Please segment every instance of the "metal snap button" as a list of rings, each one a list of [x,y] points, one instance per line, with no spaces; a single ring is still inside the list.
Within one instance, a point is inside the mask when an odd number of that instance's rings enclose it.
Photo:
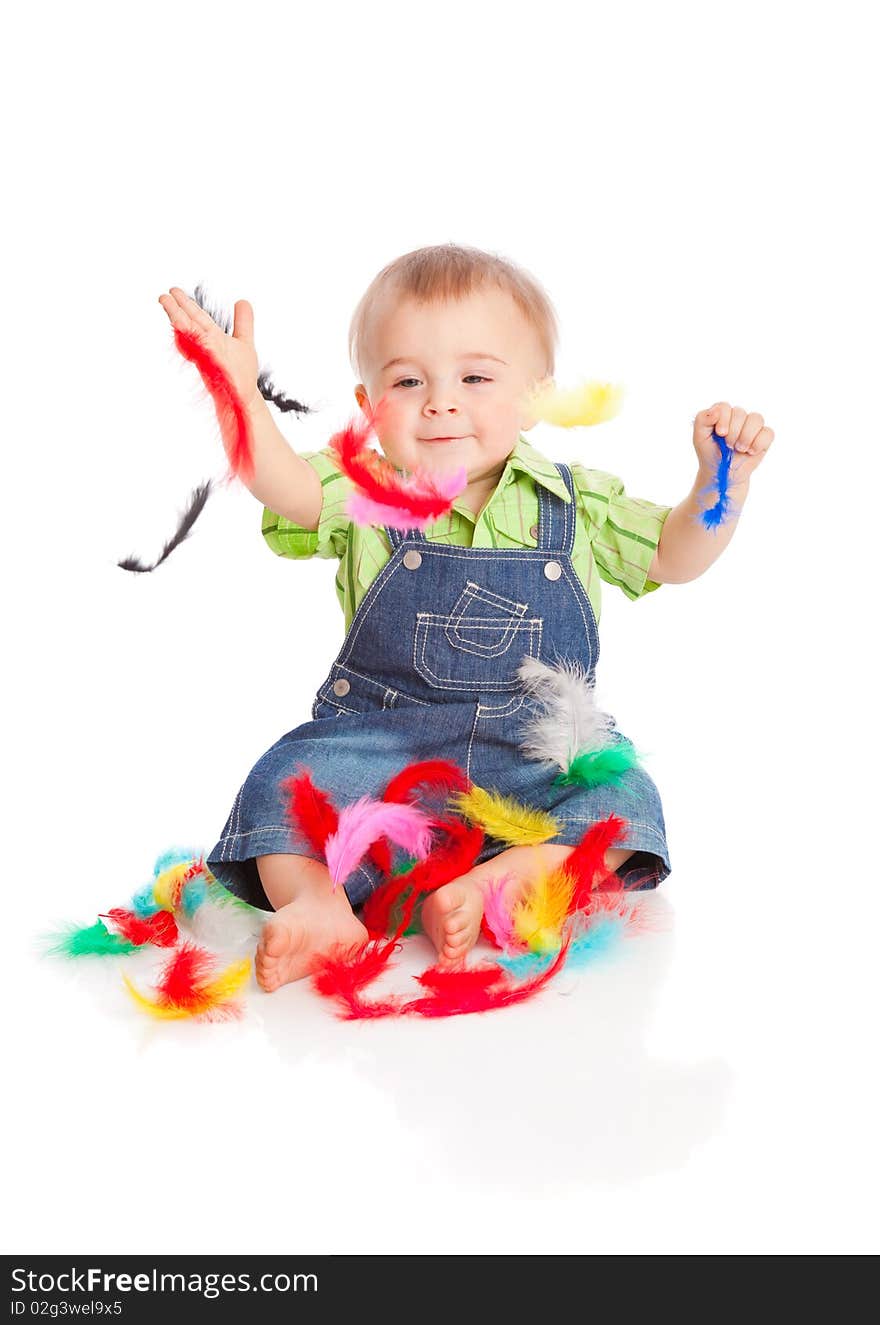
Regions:
[[[534,524],[529,528],[529,533],[531,537],[537,540],[539,529],[538,524]]]
[[[557,561],[548,561],[544,567],[544,573],[546,578],[553,581],[558,580],[562,574],[562,567]]]
[[[343,678],[334,681],[333,688],[334,693],[338,696],[344,696],[350,692],[350,684],[348,680]]]
[[[420,566],[422,559],[421,555],[417,550],[411,549],[404,554],[403,563],[406,568],[412,570],[416,569]]]

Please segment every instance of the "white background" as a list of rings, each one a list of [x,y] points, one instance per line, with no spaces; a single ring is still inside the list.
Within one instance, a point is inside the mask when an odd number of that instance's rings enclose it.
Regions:
[[[3,297],[6,618],[4,875],[7,1141],[4,1251],[27,1252],[848,1252],[877,1250],[876,718],[869,673],[874,632],[877,409],[876,69],[862,4],[463,4],[376,3],[324,11],[269,4],[43,5],[13,14],[2,85],[6,192]],[[203,280],[219,302],[252,301],[258,351],[281,387],[321,408],[309,421],[281,420],[294,447],[320,447],[354,406],[345,335],[356,300],[380,266],[412,247],[449,240],[481,246],[519,261],[543,282],[561,314],[560,383],[603,376],[626,384],[626,410],[610,425],[581,434],[540,427],[531,437],[554,456],[621,474],[630,494],[675,504],[693,482],[692,416],[718,399],[760,411],[777,433],[729,550],[703,578],[633,603],[606,587],[599,696],[639,745],[663,795],[674,873],[650,903],[659,930],[521,1008],[433,1024],[344,1024],[305,986],[248,995],[246,1019],[233,1027],[149,1024],[128,1001],[116,966],[64,967],[38,958],[38,932],[125,903],[169,844],[213,845],[244,773],[280,734],[301,721],[343,638],[331,562],[275,559],[259,536],[260,507],[242,487],[214,496],[191,538],[152,576],[123,573],[118,558],[156,556],[192,486],[224,468],[213,412],[193,369],[177,356],[158,294]],[[418,939],[405,956],[401,979],[428,963]]]

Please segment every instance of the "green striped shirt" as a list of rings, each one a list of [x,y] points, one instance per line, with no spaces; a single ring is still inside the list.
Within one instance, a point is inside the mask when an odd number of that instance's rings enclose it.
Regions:
[[[628,497],[620,478],[575,464],[571,468],[579,510],[571,561],[584,586],[598,622],[601,608],[600,580],[616,585],[633,600],[659,586],[646,577],[670,507]],[[316,470],[323,487],[323,504],[318,529],[312,532],[264,507],[261,530],[270,548],[279,555],[296,559],[315,556],[340,559],[335,588],[344,613],[346,631],[369,587],[391,558],[391,546],[381,526],[357,526],[343,509],[353,488],[328,449],[300,454]],[[568,502],[568,491],[555,466],[520,435],[494,492],[477,517],[456,499],[450,512],[429,525],[424,534],[429,541],[469,547],[535,547],[538,512],[536,483]]]

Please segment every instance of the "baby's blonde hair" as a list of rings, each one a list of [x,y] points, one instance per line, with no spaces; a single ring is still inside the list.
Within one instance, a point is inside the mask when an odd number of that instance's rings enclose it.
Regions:
[[[494,285],[510,295],[536,333],[546,361],[546,375],[553,376],[558,329],[556,313],[547,295],[534,277],[500,256],[471,247],[446,243],[414,250],[387,264],[373,280],[362,297],[352,318],[349,334],[349,351],[351,364],[356,374],[362,367],[360,360],[371,313],[387,293],[392,292],[401,297],[411,297],[420,302],[463,298],[486,284]]]

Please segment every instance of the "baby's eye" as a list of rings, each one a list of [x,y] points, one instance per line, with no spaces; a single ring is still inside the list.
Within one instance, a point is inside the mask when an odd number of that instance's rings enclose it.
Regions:
[[[401,379],[394,384],[395,388],[405,386],[410,383],[418,384],[419,380],[412,377]],[[465,376],[464,381],[474,380],[482,382],[492,381],[491,379],[475,374],[471,374]]]

